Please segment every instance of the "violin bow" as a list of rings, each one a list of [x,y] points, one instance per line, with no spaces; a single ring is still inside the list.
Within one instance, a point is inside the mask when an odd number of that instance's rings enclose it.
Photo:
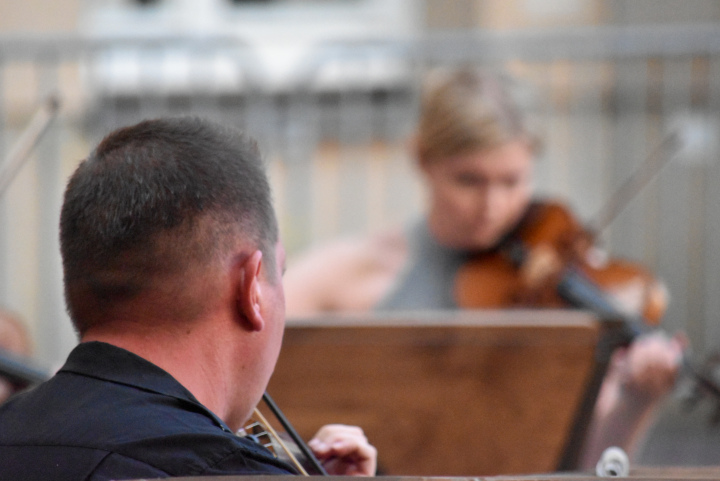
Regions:
[[[45,371],[33,363],[30,359],[11,352],[0,347],[0,376],[7,378],[10,382],[25,387],[33,386],[41,383],[49,379],[50,375]]]
[[[598,212],[589,224],[593,232],[598,233],[605,229],[641,190],[651,180],[657,175],[660,171],[679,151],[683,145],[683,141],[679,132],[675,131],[664,136],[660,143],[642,163],[628,179],[626,179]]]
[[[12,148],[4,161],[2,170],[0,170],[0,199],[14,179],[36,145],[47,130],[51,122],[56,116],[59,109],[60,102],[55,95],[49,95],[37,111]]]
[[[307,445],[302,439],[271,397],[265,392],[262,399],[276,418],[283,428],[292,439],[302,453],[306,458],[313,468],[319,475],[327,476],[328,474]],[[305,471],[301,466],[297,466],[302,472]]]

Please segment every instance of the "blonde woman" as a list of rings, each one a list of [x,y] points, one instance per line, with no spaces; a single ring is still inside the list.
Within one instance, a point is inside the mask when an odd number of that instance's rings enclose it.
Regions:
[[[286,301],[289,318],[323,312],[404,309],[445,309],[458,307],[453,286],[458,270],[471,255],[494,248],[511,233],[537,202],[533,196],[533,170],[540,143],[514,96],[508,80],[473,69],[464,69],[431,76],[423,95],[419,122],[414,147],[417,166],[427,191],[428,205],[423,218],[408,229],[399,229],[366,239],[342,241],[317,248],[294,263],[285,275]],[[617,352],[601,390],[585,445],[583,466],[594,466],[605,446],[616,445],[630,449],[658,403],[673,385],[681,356],[682,342],[658,334],[638,338],[628,349]]]

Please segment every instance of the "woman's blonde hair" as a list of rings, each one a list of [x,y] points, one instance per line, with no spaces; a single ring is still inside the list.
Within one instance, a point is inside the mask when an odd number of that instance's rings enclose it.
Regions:
[[[490,149],[511,141],[520,139],[527,141],[534,152],[540,149],[539,140],[533,132],[516,96],[514,81],[509,78],[497,76],[474,68],[464,68],[459,70],[433,72],[428,78],[421,100],[420,119],[416,141],[417,154],[420,162],[429,162],[478,150]]]

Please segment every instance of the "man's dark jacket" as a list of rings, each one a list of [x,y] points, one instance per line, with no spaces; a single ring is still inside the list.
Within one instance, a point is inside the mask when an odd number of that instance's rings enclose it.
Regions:
[[[76,347],[61,370],[51,379],[28,392],[13,398],[0,407],[0,480],[66,480],[71,481],[241,474],[294,474],[293,468],[275,459],[269,451],[249,439],[237,436],[215,415],[196,400],[193,395],[164,370],[126,350],[101,342],[87,342]]]

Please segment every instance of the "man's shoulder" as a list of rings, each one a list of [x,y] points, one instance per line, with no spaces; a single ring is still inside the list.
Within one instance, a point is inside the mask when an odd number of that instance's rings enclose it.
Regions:
[[[76,445],[20,444],[16,445],[0,443],[0,458],[6,460],[0,467],[0,479],[22,479],[26,480],[65,479],[107,480],[114,479],[243,474],[294,474],[283,463],[256,449],[250,444],[245,444],[242,439],[233,440],[222,436],[189,434],[140,440],[116,446],[93,447]],[[254,443],[248,439],[245,443]]]
[[[283,464],[275,460],[269,452],[254,442],[226,431],[216,424],[210,415],[191,403],[99,380],[83,379],[86,387],[78,391],[75,401],[68,399],[65,392],[76,387],[77,376],[61,373],[49,382],[11,400],[0,409],[0,458],[11,458],[17,460],[14,465],[0,468],[0,480],[13,469],[20,473],[25,469],[38,474],[35,479],[63,479],[60,473],[85,474],[77,479],[112,479],[128,473],[135,477],[179,476],[221,474],[289,473]],[[74,460],[72,465],[62,462],[59,469],[55,460]],[[48,401],[54,397],[58,403],[53,405]]]
[[[76,446],[32,445],[8,445],[0,444],[0,458],[4,460],[0,468],[0,479],[21,479],[26,481],[63,480],[88,480],[99,481],[122,477],[127,478],[166,477],[168,474],[147,464],[147,463],[100,449],[95,449]]]
[[[38,479],[58,479],[56,475],[44,477],[39,475],[58,473],[46,460],[77,458],[82,461],[66,468],[70,472],[86,471],[96,473],[103,480],[102,473],[108,473],[108,479],[129,472],[135,477],[147,477],[216,474],[277,473],[287,472],[266,450],[250,440],[241,438],[232,433],[201,405],[190,398],[184,398],[73,372],[61,371],[50,380],[30,391],[12,399],[0,408],[0,458],[6,458],[2,453],[13,454],[18,463],[39,472]],[[0,479],[10,467],[0,467]]]
[[[146,464],[162,470],[172,476],[239,474],[292,474],[292,468],[273,457],[271,453],[261,446],[249,439],[226,433],[186,433],[143,439],[118,447],[114,454],[126,460],[141,461]]]

